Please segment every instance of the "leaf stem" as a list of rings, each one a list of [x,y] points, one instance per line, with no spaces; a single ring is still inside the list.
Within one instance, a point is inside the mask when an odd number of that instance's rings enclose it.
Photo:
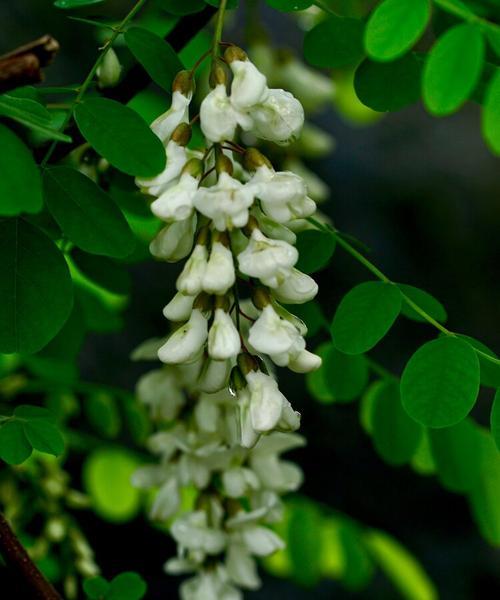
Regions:
[[[375,265],[348,242],[339,231],[310,217],[307,220],[318,229],[329,233],[334,236],[338,244],[347,252],[380,280],[386,283],[397,285]],[[456,337],[457,333],[452,331],[444,326],[430,315],[418,304],[400,290],[403,300],[428,323],[447,336]],[[486,353],[471,345],[477,355],[500,367],[500,359]]]
[[[496,33],[500,33],[500,26],[485,19],[477,15],[470,9],[464,6],[462,7],[457,3],[451,0],[434,0],[435,4],[444,11],[464,20],[468,23],[476,24],[485,30],[495,31]]]
[[[95,75],[105,56],[114,43],[117,37],[122,34],[125,27],[134,17],[148,0],[138,0],[116,28],[102,48],[97,58],[79,89],[77,94],[68,111],[65,118],[58,131],[63,132],[71,120],[76,106],[82,99],[93,80]],[[48,149],[40,165],[43,170],[51,157],[59,141],[54,140]]]

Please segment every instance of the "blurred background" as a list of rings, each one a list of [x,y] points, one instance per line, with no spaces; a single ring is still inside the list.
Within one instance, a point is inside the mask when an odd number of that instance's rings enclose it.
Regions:
[[[356,110],[340,111],[333,102],[312,120],[336,139],[336,149],[330,156],[307,163],[331,188],[330,200],[321,206],[341,231],[350,233],[371,248],[371,259],[396,281],[415,285],[432,293],[446,306],[452,329],[474,336],[499,352],[500,294],[500,183],[498,162],[481,141],[478,109],[471,104],[451,118],[432,119],[417,105],[366,124],[356,122]],[[359,422],[357,403],[321,405],[309,397],[302,377],[282,373],[281,384],[289,400],[302,414],[302,432],[309,444],[292,455],[306,473],[301,493],[366,525],[388,531],[418,557],[444,599],[500,598],[500,553],[482,540],[472,519],[465,498],[445,491],[432,476],[420,476],[408,467],[392,468],[380,459]],[[164,334],[167,327],[160,310],[172,294],[177,268],[147,260],[130,266],[133,282],[130,302],[124,313],[124,328],[121,332],[90,335],[79,357],[83,379],[132,389],[139,375],[150,367],[130,363],[129,353],[143,339]],[[53,85],[81,82],[94,58],[97,46],[92,26],[68,21],[63,11],[54,10],[49,0],[0,1],[0,54],[49,32],[60,42],[61,50],[53,65],[46,70],[46,83]],[[96,560],[108,577],[124,570],[137,570],[149,583],[148,599],[175,597],[178,580],[162,574],[162,563],[176,551],[170,539],[140,516],[124,524],[111,524],[87,512],[80,512],[79,519],[96,553]],[[279,598],[397,598],[401,597],[380,574],[363,590],[349,590],[337,582],[325,580],[312,589],[264,574],[264,589],[247,595],[256,599]],[[315,275],[320,285],[319,303],[330,319],[341,297],[354,285],[370,278],[368,272],[338,248],[329,267]],[[372,355],[383,365],[398,375],[417,346],[435,335],[431,327],[401,319]],[[260,13],[264,26],[271,31],[273,44],[301,52],[302,35],[295,18],[262,8]],[[244,42],[244,14],[241,10],[232,16],[226,39]],[[111,0],[97,13],[111,17],[125,13],[129,1]],[[492,397],[487,392],[475,408],[474,417],[486,426]],[[80,464],[71,465],[78,488]],[[326,339],[320,335],[312,343]]]

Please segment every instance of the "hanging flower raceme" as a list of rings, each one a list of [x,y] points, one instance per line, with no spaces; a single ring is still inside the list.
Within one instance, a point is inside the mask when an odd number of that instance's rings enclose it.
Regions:
[[[158,489],[150,517],[161,521],[176,515],[169,528],[179,547],[178,557],[166,563],[169,573],[194,573],[194,577],[180,586],[183,600],[240,599],[239,587],[254,589],[260,584],[254,557],[267,555],[283,547],[282,541],[265,525],[279,519],[280,494],[296,489],[302,480],[299,469],[280,460],[279,454],[304,442],[293,432],[300,426],[300,416],[280,390],[271,364],[302,373],[319,368],[322,359],[306,350],[306,326],[280,305],[309,302],[319,289],[313,279],[297,270],[296,234],[289,227],[314,213],[315,203],[309,198],[304,180],[292,171],[276,171],[267,157],[254,148],[245,148],[235,141],[240,129],[282,145],[297,139],[304,120],[301,104],[289,92],[268,88],[266,78],[239,48],[228,46],[223,61],[215,60],[210,79],[212,89],[200,104],[199,125],[207,143],[203,149],[190,149],[191,130],[189,109],[194,87],[194,73],[182,71],[174,82],[171,108],[151,125],[166,147],[167,165],[162,174],[150,179],[137,179],[138,186],[152,198],[151,211],[165,224],[149,247],[156,258],[170,262],[187,259],[176,280],[176,293],[162,312],[172,324],[172,334],[157,343],[144,346],[136,355],[148,358],[156,355],[165,366],[142,377],[136,392],[161,429],[149,439],[150,450],[161,458],[159,464],[141,468],[134,478],[136,486]],[[192,507],[178,514],[186,489],[192,490]]]

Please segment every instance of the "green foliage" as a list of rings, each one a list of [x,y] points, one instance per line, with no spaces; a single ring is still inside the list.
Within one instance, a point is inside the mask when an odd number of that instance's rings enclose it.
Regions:
[[[53,124],[53,119],[49,111],[40,103],[32,98],[28,98],[16,96],[5,94],[0,95],[0,114],[9,118],[50,139],[61,141],[70,142],[72,138],[58,131]]]
[[[423,97],[426,107],[432,114],[440,116],[454,113],[470,97],[478,82],[483,68],[484,50],[484,41],[480,30],[473,25],[461,24],[446,31],[433,46],[427,58],[423,74]]]
[[[0,220],[0,243],[3,265],[0,275],[0,296],[2,300],[2,311],[0,311],[0,351],[5,353],[20,352],[29,354],[38,351],[50,341],[61,328],[68,317],[72,308],[73,296],[71,277],[64,258],[56,246],[42,231],[20,218]]]
[[[54,4],[57,8],[66,9],[71,9],[80,8],[97,4],[104,2],[104,0],[55,0]]]
[[[324,343],[315,349],[315,353],[321,357],[323,362],[321,367],[317,370],[307,374],[306,378],[306,382],[309,393],[319,402],[327,404],[334,402],[334,398],[328,384],[326,377],[326,369],[325,364],[330,353],[334,351],[333,345],[329,343]]]
[[[288,542],[291,546],[289,551],[293,573],[293,577],[300,585],[311,587],[317,584],[321,577],[321,556],[318,550],[318,538],[321,527],[321,515],[315,503],[302,501],[294,503],[288,522]]]
[[[500,391],[497,391],[495,395],[494,400],[492,406],[490,420],[491,433],[494,441],[500,452]]]
[[[313,0],[266,0],[266,3],[273,8],[282,11],[287,12],[304,10],[308,8],[313,4]]]
[[[348,402],[353,400],[360,395],[366,386],[369,373],[367,361],[363,355],[348,355],[331,346],[325,357],[324,362],[318,373],[323,372],[323,376],[335,401],[338,402]]]
[[[362,62],[355,72],[354,87],[358,98],[367,106],[376,111],[383,112],[389,112],[396,111],[419,100],[420,96],[421,76],[421,63],[414,54],[410,53],[401,58],[387,63],[376,62],[368,59]]]
[[[153,81],[166,91],[170,93],[173,80],[175,76],[183,67],[177,55],[170,45],[160,37],[144,28],[138,27],[131,27],[125,34],[124,38],[127,45],[134,56],[143,66]]]
[[[328,233],[311,229],[298,233],[297,238],[296,247],[299,253],[299,259],[297,263],[296,268],[308,274],[316,272],[324,268],[328,265],[335,250],[336,241],[334,237]]]
[[[117,575],[113,580],[107,581],[103,576],[93,577],[85,580],[83,584],[83,588],[86,595],[90,600],[140,600],[146,593],[147,589],[147,585],[140,575],[134,572],[124,572]]]
[[[500,364],[493,362],[481,354],[478,355],[480,366],[480,371],[481,385],[494,388],[500,388]],[[468,342],[472,347],[496,360],[497,358],[496,354],[484,344],[475,339],[465,335],[460,335],[460,337]]]
[[[464,419],[473,407],[477,397],[480,382],[479,361],[472,347],[464,341],[455,337],[443,337],[425,344],[411,357],[404,370],[401,380],[401,397],[404,408],[412,418],[423,425],[430,427],[449,427]]]
[[[405,0],[384,0],[377,7],[371,15],[367,23],[364,42],[366,51],[371,58],[381,61],[390,61],[399,57],[412,47],[421,36],[426,28],[431,14],[430,0],[413,0],[409,2]]]
[[[25,212],[34,213],[39,211],[42,207],[42,199],[41,180],[37,166],[29,150],[23,143],[9,128],[0,124],[0,146],[2,150],[0,157],[0,171],[3,175],[0,179],[0,215],[13,216]]]
[[[352,289],[342,300],[335,314],[331,329],[333,341],[336,347],[343,352],[349,354],[360,354],[371,349],[384,337],[391,327],[399,314],[401,309],[401,295],[397,286],[382,282],[365,282]]]
[[[131,253],[135,244],[135,240],[126,220],[112,198],[89,178],[78,171],[69,167],[53,167],[46,170],[44,176],[44,194],[46,203],[52,215],[66,236],[81,249],[91,253],[119,258],[123,258]]]
[[[325,68],[334,68],[357,64],[364,57],[363,40],[364,23],[360,19],[332,16],[318,24],[305,35],[304,42],[304,57],[313,66]]]
[[[378,452],[388,464],[399,465],[407,463],[413,456],[420,442],[422,434],[422,427],[409,417],[402,407],[399,390],[398,381],[385,381],[373,391],[372,402],[372,433],[374,444]]]
[[[144,120],[131,109],[115,101],[104,98],[89,98],[77,106],[75,110],[75,120],[82,134],[98,153],[108,160],[110,164],[127,174],[144,177],[149,177],[158,174],[165,166],[165,151],[160,140],[150,129]]]
[[[128,272],[124,265],[112,259],[87,253],[75,247],[71,253],[71,258],[74,263],[80,272],[93,282],[114,293],[119,294],[128,294],[130,290],[130,277]]]
[[[500,155],[500,70],[496,69],[487,89],[484,101],[484,107],[482,115],[482,129],[483,135],[490,148],[496,155]]]
[[[19,464],[28,459],[34,449],[44,453],[59,456],[64,450],[64,441],[60,432],[53,420],[52,414],[46,409],[40,407],[28,405],[20,405],[15,408],[12,417],[3,417],[3,421],[0,421],[0,458],[9,464]]]
[[[443,305],[429,293],[413,286],[405,284],[398,284],[399,288],[404,295],[424,310],[427,314],[438,322],[445,323],[447,319],[447,314]],[[426,319],[411,306],[407,302],[403,302],[402,307],[401,314],[410,319],[419,322],[426,322]]]
[[[85,488],[91,499],[93,508],[102,518],[114,522],[125,522],[133,518],[137,513],[140,507],[140,492],[131,485],[131,476],[140,463],[135,456],[123,449],[119,448],[104,447],[91,453],[86,460],[83,472],[83,479]]]
[[[157,2],[161,7],[168,12],[174,15],[182,16],[196,13],[201,11],[206,5],[204,0],[183,0],[180,3],[179,0],[157,0]]]

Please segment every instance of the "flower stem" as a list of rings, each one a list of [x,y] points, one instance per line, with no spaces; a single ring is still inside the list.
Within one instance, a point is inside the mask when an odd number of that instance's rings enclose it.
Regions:
[[[220,0],[220,3],[216,18],[215,28],[212,49],[212,60],[213,62],[217,60],[219,53],[219,45],[221,41],[224,22],[225,13],[227,4],[227,0]]]
[[[73,102],[70,106],[65,118],[58,131],[63,132],[71,120],[76,106],[82,99],[92,82],[98,69],[107,53],[114,43],[117,37],[123,33],[125,27],[134,17],[148,0],[138,0],[129,12],[115,29],[110,37],[102,48],[95,62],[91,68],[87,76],[82,84],[79,88],[78,93]],[[58,144],[58,140],[54,140],[48,149],[41,163],[41,169],[45,168],[53,153]]]

